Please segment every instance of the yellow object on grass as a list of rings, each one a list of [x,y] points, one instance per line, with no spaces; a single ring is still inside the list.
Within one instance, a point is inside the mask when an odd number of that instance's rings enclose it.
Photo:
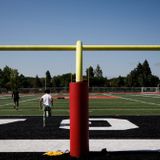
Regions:
[[[53,156],[58,156],[64,154],[64,152],[58,151],[50,151],[45,153],[42,155]]]

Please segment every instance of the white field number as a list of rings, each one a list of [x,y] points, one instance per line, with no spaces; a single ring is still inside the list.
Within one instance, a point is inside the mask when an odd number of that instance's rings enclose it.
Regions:
[[[97,130],[101,131],[104,130],[102,131],[113,130],[126,130],[139,128],[139,127],[128,120],[126,119],[109,118],[90,118],[89,121],[89,126],[90,124],[89,130]],[[27,119],[0,119],[0,125],[11,123],[13,123],[21,121],[25,121]],[[69,119],[65,119],[61,121],[60,126],[59,128],[64,129],[70,129],[70,121]],[[103,122],[107,124],[109,124],[109,127],[108,125],[104,126],[106,125],[101,126],[97,125],[99,126],[92,126],[93,121],[94,121],[96,125],[96,122]]]
[[[89,130],[97,130],[101,131],[102,130],[104,131],[107,130],[105,131],[110,130],[126,130],[139,128],[139,127],[128,120],[124,119],[108,118],[90,118],[89,121],[89,126],[90,124]],[[70,121],[69,119],[65,119],[61,121],[60,126],[59,128],[64,129],[70,129]],[[103,122],[101,121],[109,123],[110,126],[94,126],[93,128],[92,123],[93,121],[98,122]]]

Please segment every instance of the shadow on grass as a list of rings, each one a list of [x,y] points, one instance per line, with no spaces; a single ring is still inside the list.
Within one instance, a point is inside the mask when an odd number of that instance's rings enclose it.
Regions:
[[[86,157],[76,158],[70,157],[69,153],[66,153],[62,155],[58,156],[44,156],[43,153],[38,152],[38,153],[33,152],[15,153],[0,153],[0,160],[160,160],[160,152],[158,151],[127,151],[111,152],[107,152],[105,149],[100,152],[89,152],[88,156]]]

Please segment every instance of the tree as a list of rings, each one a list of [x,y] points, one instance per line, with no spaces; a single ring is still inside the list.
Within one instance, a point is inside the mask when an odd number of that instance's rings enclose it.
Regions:
[[[144,81],[144,85],[142,86],[149,87],[150,87],[151,83],[150,85],[151,81],[152,77],[151,79],[152,75],[151,70],[149,64],[147,60],[145,60],[142,66],[143,68],[143,73]]]
[[[2,84],[3,76],[3,72],[0,68],[0,88],[2,88]]]
[[[47,69],[45,82],[45,87],[50,88],[52,83],[51,82],[52,78],[49,71]]]
[[[32,85],[28,79],[27,77],[26,77],[22,74],[20,74],[19,79],[19,87],[22,88],[30,88]]]
[[[152,75],[152,74],[149,64],[147,60],[145,60],[142,66],[143,70],[143,73],[145,76]]]
[[[11,89],[10,76],[11,72],[11,68],[7,66],[6,65],[3,69],[3,76],[2,85],[4,88]]]
[[[90,67],[86,69],[86,76],[90,78],[94,78],[94,70],[92,66],[90,66]]]
[[[119,87],[123,87],[125,85],[125,81],[123,80],[126,79],[120,76],[117,78],[117,86]]]
[[[54,76],[53,79],[53,86],[56,87],[61,87],[61,83],[60,76]]]
[[[127,76],[127,86],[130,87],[139,87],[138,79],[138,75],[137,68],[136,68],[130,72]]]
[[[149,83],[148,87],[157,87],[157,86],[159,83],[159,78],[157,76],[153,75],[149,75],[148,78],[148,85]]]
[[[98,64],[96,68],[94,71],[94,73],[95,77],[99,78],[103,77],[103,73],[102,70]]]
[[[19,74],[17,70],[15,69],[11,69],[10,75],[10,79],[11,89],[14,90],[18,89],[19,87]]]
[[[136,68],[129,73],[127,77],[128,86],[131,87],[149,87],[156,86],[158,84],[159,78],[153,75],[152,74],[149,64],[147,60],[146,60],[142,63],[144,64],[139,63]]]
[[[90,86],[90,88],[93,84],[94,74],[94,70],[92,66],[90,66],[90,67],[86,69],[86,77],[88,82],[88,86]]]
[[[34,84],[34,88],[41,88],[42,86],[42,84],[40,78],[39,79],[38,75],[36,75]]]

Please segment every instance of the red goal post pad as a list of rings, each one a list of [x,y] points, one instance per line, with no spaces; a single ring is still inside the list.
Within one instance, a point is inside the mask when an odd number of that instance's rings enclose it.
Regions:
[[[89,152],[89,132],[88,127],[89,129],[88,120],[88,84],[86,81],[83,81],[79,82],[70,83],[69,90],[70,88],[70,155],[77,158],[87,156],[87,155]]]

